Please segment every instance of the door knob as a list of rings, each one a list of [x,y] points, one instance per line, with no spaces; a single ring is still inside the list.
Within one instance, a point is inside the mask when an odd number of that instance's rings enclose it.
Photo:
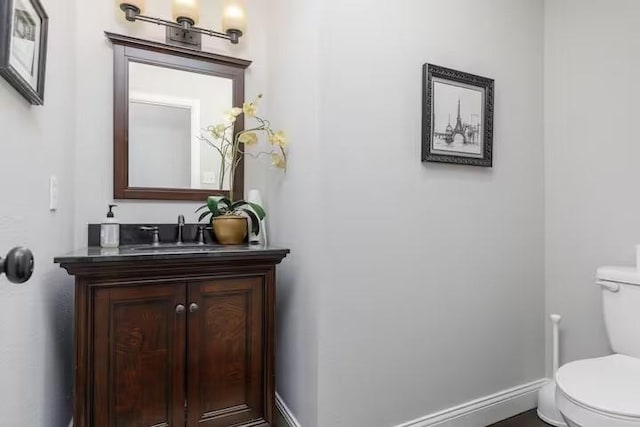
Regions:
[[[176,314],[183,314],[185,311],[186,310],[184,305],[182,304],[178,304],[175,309]]]
[[[192,313],[198,312],[199,308],[198,304],[194,303],[192,303],[189,308],[189,311]]]
[[[8,252],[5,259],[0,258],[0,274],[6,274],[9,281],[13,283],[20,284],[29,280],[33,274],[34,266],[34,258],[32,253],[29,249],[21,247],[17,247]]]

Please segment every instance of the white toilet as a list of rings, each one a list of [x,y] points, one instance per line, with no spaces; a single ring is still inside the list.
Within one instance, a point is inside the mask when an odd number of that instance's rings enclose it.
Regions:
[[[613,267],[599,268],[597,284],[601,286],[605,325],[614,354],[606,357],[575,361],[560,368],[556,375],[556,402],[563,417],[570,427],[640,427],[640,271],[635,268]]]

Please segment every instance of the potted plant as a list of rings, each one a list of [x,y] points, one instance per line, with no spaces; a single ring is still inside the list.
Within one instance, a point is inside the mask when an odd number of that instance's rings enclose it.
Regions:
[[[260,230],[260,221],[266,217],[266,213],[260,205],[242,200],[234,202],[227,198],[220,196],[211,196],[207,198],[207,203],[199,208],[196,212],[202,212],[199,219],[201,221],[206,218],[211,222],[218,242],[222,244],[239,244],[243,242],[247,234],[247,216],[252,224],[252,232],[258,234]]]
[[[247,217],[251,222],[252,232],[258,234],[260,230],[260,221],[265,218],[266,214],[263,207],[257,204],[235,199],[233,188],[234,179],[237,169],[243,154],[256,158],[266,155],[270,157],[274,167],[286,171],[287,161],[287,138],[283,131],[274,131],[269,121],[257,115],[257,104],[263,95],[259,95],[253,102],[245,102],[242,108],[234,108],[226,114],[224,123],[207,127],[208,136],[200,137],[218,152],[220,157],[220,184],[223,189],[225,180],[229,176],[229,197],[219,196],[211,196],[207,198],[206,204],[197,209],[196,213],[201,212],[198,222],[206,219],[212,222],[213,230],[218,242],[222,244],[241,244],[247,236]],[[257,124],[249,129],[234,133],[236,119],[242,115],[247,119],[253,119]],[[268,144],[266,149],[254,149],[260,146],[260,136],[264,136]]]

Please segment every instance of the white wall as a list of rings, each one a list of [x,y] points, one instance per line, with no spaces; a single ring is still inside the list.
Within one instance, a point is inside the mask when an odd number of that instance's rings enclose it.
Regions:
[[[544,377],[544,250],[543,101],[543,2],[527,0],[477,0],[397,1],[354,0],[346,3],[335,0],[326,7],[331,11],[322,32],[321,139],[325,145],[330,199],[324,204],[331,262],[330,277],[320,291],[319,387],[320,426],[389,426]],[[421,163],[421,66],[425,61],[496,79],[494,168],[488,169]]]
[[[545,3],[546,29],[545,79],[546,209],[546,277],[547,311],[563,314],[562,362],[608,354],[609,350],[603,323],[600,291],[594,284],[596,268],[601,265],[634,265],[634,247],[640,240],[640,202],[637,197],[637,184],[640,180],[640,150],[634,130],[640,111],[640,84],[637,77],[640,73],[640,57],[636,54],[640,49],[640,3],[632,0],[550,0]]]
[[[543,1],[520,0],[403,2],[360,0],[348,2],[295,2],[280,0],[271,3],[271,14],[290,25],[270,37],[270,87],[278,97],[269,110],[292,133],[291,166],[284,183],[273,190],[280,205],[271,236],[295,250],[282,268],[279,307],[279,390],[303,426],[388,426],[543,377],[544,373],[544,238],[543,115]],[[424,61],[496,78],[495,167],[491,170],[420,163],[421,119],[421,67]],[[315,390],[309,387],[318,381],[317,410],[311,406]],[[313,335],[318,334],[318,360],[313,359]]]
[[[270,0],[268,18],[270,23],[267,50],[269,59],[268,90],[265,94],[269,118],[274,126],[286,130],[291,141],[288,170],[285,176],[274,170],[265,175],[269,184],[266,203],[268,213],[270,243],[291,248],[291,254],[278,268],[277,309],[277,390],[303,427],[318,427],[318,355],[319,349],[317,323],[319,291],[326,284],[324,280],[328,248],[324,238],[326,213],[325,192],[322,186],[326,179],[326,154],[324,142],[319,137],[319,128],[322,124],[319,107],[321,68],[319,53],[320,1]]]
[[[45,106],[32,108],[4,79],[0,78],[0,182],[2,186],[2,198],[0,202],[0,256],[4,257],[11,246],[22,245],[32,248],[36,258],[36,268],[32,281],[22,285],[10,285],[5,277],[0,278],[0,386],[0,424],[8,426],[58,427],[66,424],[70,417],[72,368],[72,312],[73,286],[65,272],[53,264],[53,257],[73,249],[73,167],[75,104],[74,96],[73,41],[74,11],[61,1],[42,0],[50,19],[46,76]],[[59,182],[59,210],[53,214],[49,212],[48,188],[50,175],[57,175]]]
[[[113,53],[111,45],[104,35],[104,30],[164,42],[164,28],[152,24],[138,23],[128,23],[112,1],[100,1],[87,8],[85,1],[76,0],[76,7],[82,11],[83,19],[78,21],[76,43],[77,54],[76,65],[76,98],[78,118],[75,137],[78,141],[75,153],[76,180],[75,243],[79,248],[86,245],[86,224],[98,222],[105,216],[107,203],[111,203],[113,196],[113,113]],[[265,90],[267,62],[266,51],[266,30],[268,23],[260,18],[266,14],[267,2],[248,2],[248,30],[239,45],[233,46],[227,41],[203,37],[203,49],[210,51],[253,60],[254,63],[246,73],[246,95],[250,100],[259,92]],[[116,215],[122,223],[155,222],[176,222],[178,214],[184,214],[191,223],[198,220],[193,211],[202,203],[119,201]],[[209,28],[220,28],[220,2],[202,2],[201,21],[199,25]],[[147,2],[147,14],[154,16],[171,17],[171,0]],[[260,169],[247,166],[246,188],[259,185],[261,174]],[[219,122],[220,116],[210,118],[212,123]]]

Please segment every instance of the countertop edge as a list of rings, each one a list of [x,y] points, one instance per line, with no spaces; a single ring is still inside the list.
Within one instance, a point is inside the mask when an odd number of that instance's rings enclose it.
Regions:
[[[149,252],[140,251],[140,253],[133,252],[113,254],[100,254],[98,253],[92,254],[88,251],[85,255],[81,250],[75,253],[54,257],[53,262],[60,265],[77,264],[93,264],[142,261],[175,260],[202,259],[212,258],[219,259],[233,259],[266,257],[283,259],[291,252],[288,248],[257,248],[253,249],[246,247],[235,249],[225,249],[221,250],[217,248],[209,251],[179,252],[164,251],[160,252],[150,249]],[[91,249],[98,251],[101,248],[87,248],[83,250],[89,251]]]

